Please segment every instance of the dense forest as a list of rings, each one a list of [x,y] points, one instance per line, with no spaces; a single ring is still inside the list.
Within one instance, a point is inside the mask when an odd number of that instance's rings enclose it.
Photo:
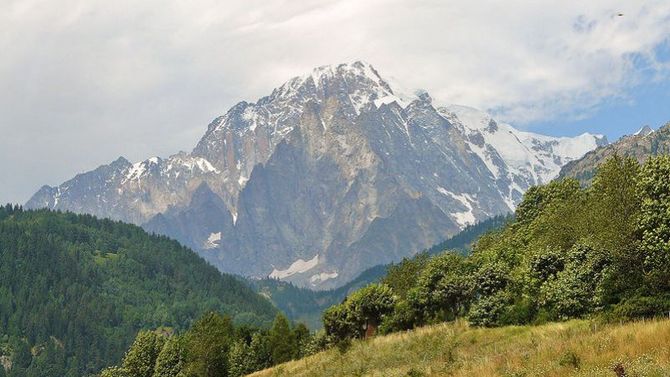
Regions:
[[[198,318],[211,310],[229,315],[235,323],[269,326],[277,311],[269,302],[252,291],[245,283],[230,275],[223,275],[190,250],[165,237],[150,235],[138,227],[108,220],[100,220],[91,216],[47,211],[24,211],[19,206],[0,207],[0,360],[5,368],[0,367],[0,376],[80,376],[98,372],[104,367],[119,360],[140,329],[161,328],[167,332],[186,330]]]
[[[584,188],[574,179],[559,180],[529,190],[517,208],[514,219],[500,230],[491,232],[479,238],[469,257],[453,251],[434,256],[423,254],[392,267],[379,284],[372,284],[352,294],[342,303],[329,308],[324,315],[324,325],[329,343],[338,344],[379,331],[386,333],[462,318],[467,319],[471,325],[488,327],[518,324],[533,324],[584,317],[596,317],[605,321],[667,315],[670,308],[670,156],[652,157],[642,165],[632,158],[614,155],[599,167],[591,186]]]

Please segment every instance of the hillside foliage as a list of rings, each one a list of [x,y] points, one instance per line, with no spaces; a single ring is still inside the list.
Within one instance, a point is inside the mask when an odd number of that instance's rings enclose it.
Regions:
[[[45,211],[24,211],[19,206],[0,207],[0,355],[12,361],[12,368],[5,372],[10,377],[32,376],[80,376],[98,372],[102,368],[119,360],[140,329],[164,327],[186,330],[201,314],[214,310],[232,316],[236,322],[260,325],[270,323],[277,309],[233,276],[223,275],[190,250],[165,237],[149,235],[139,227],[85,215]]]
[[[311,335],[307,327],[301,324],[293,326],[284,315],[278,314],[268,330],[246,326],[235,326],[229,317],[213,312],[206,314],[185,332],[178,334],[168,334],[159,330],[139,332],[135,340],[126,353],[120,365],[107,368],[101,372],[99,377],[238,377],[282,363],[307,356],[323,349],[323,343],[320,338]]]
[[[606,320],[639,318],[666,315],[670,309],[670,173],[670,156],[652,157],[641,166],[635,159],[614,155],[601,165],[590,187],[584,189],[575,179],[565,179],[529,189],[517,208],[514,219],[503,228],[486,234],[478,239],[470,256],[451,251],[435,256],[421,255],[391,268],[381,283],[366,288],[350,296],[342,303],[327,310],[324,316],[324,326],[331,344],[365,336],[361,329],[369,321],[378,322],[380,331],[387,333],[466,317],[471,325],[487,327],[541,323],[596,316]],[[392,308],[382,305],[374,312],[362,312],[355,302],[365,295],[364,299],[394,304]]]

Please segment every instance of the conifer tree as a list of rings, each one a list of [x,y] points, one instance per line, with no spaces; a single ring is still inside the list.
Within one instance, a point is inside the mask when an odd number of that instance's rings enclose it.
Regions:
[[[286,317],[280,313],[275,318],[272,327],[269,332],[269,341],[272,352],[272,360],[274,364],[282,363],[291,360],[294,355],[294,350],[296,349],[295,340],[291,331],[289,323]]]

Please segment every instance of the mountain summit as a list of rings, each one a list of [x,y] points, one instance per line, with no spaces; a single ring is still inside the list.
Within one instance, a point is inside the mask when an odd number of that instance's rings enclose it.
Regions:
[[[270,276],[321,289],[339,286],[369,266],[396,261],[443,240],[469,224],[512,210],[529,187],[555,178],[562,166],[607,142],[602,136],[585,134],[572,138],[556,138],[520,131],[478,110],[461,106],[437,104],[425,90],[409,95],[396,90],[368,63],[356,62],[316,68],[307,75],[293,78],[255,103],[240,102],[208,125],[206,133],[191,153],[181,153],[165,158],[154,157],[132,164],[123,158],[78,176],[56,187],[43,186],[25,205],[30,208],[43,207],[95,214],[142,225],[145,229],[174,237],[194,249],[221,270],[254,277]]]

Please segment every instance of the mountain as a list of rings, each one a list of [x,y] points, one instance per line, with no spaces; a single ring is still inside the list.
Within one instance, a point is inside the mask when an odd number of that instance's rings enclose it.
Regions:
[[[613,143],[601,146],[585,155],[581,158],[568,163],[560,170],[560,177],[571,177],[576,178],[585,184],[589,184],[593,178],[598,166],[610,156],[616,153],[622,156],[632,156],[640,162],[645,161],[648,157],[657,155],[670,153],[670,123],[668,123],[655,131],[648,126],[645,126],[635,133],[631,135],[625,136]]]
[[[270,323],[278,310],[236,277],[222,274],[190,250],[163,236],[149,235],[139,227],[109,220],[99,220],[92,216],[48,211],[24,211],[17,207],[0,207],[0,335],[0,356],[5,367],[12,365],[10,376],[81,376],[98,372],[102,367],[118,362],[139,329],[165,327],[181,330],[188,328],[192,322],[206,312],[213,310],[229,315],[237,322],[258,325]]]
[[[132,222],[152,232],[168,235],[191,247],[223,271],[259,278],[276,277],[308,288],[327,289],[342,285],[370,266],[393,262],[444,240],[470,224],[500,214],[509,213],[530,186],[549,181],[557,175],[562,165],[607,142],[602,136],[586,134],[573,138],[556,138],[519,131],[481,111],[467,107],[437,104],[424,90],[409,95],[391,86],[371,65],[362,62],[317,68],[307,75],[295,77],[254,103],[240,102],[210,124],[204,136],[190,153],[182,152],[167,158],[154,157],[132,164],[123,158],[78,176],[56,187],[43,186],[28,202],[26,207],[68,210]]]
[[[249,283],[258,293],[267,298],[292,320],[306,324],[311,329],[319,329],[323,328],[322,315],[324,310],[343,301],[352,292],[369,284],[380,281],[386,276],[390,265],[378,265],[365,270],[354,279],[335,289],[316,291],[309,289],[298,287],[288,282],[270,278],[262,279],[249,279]],[[469,226],[454,236],[423,251],[429,255],[436,255],[449,250],[467,254],[478,237],[487,232],[504,227],[510,220],[512,216],[497,216]]]

